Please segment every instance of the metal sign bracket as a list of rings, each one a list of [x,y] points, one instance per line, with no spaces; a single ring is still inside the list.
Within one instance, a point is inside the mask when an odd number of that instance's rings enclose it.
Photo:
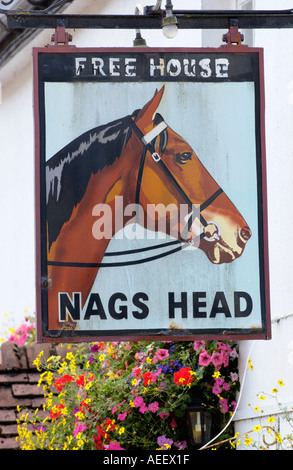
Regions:
[[[239,23],[238,19],[230,19],[229,22],[229,31],[223,35],[223,41],[228,44],[226,45],[229,46],[235,45],[237,46],[241,46],[244,39],[244,35],[243,34],[239,32]]]
[[[64,46],[68,46],[70,44],[68,43],[72,41],[72,35],[67,32],[64,26],[57,26],[54,33],[51,37],[51,41],[54,42],[54,47],[59,47],[60,45]]]

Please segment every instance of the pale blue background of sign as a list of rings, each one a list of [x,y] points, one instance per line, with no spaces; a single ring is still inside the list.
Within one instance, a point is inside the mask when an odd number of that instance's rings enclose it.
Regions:
[[[196,83],[185,82],[177,83],[166,82],[163,99],[158,110],[168,124],[189,143],[210,173],[223,189],[246,220],[253,234],[241,257],[231,264],[213,265],[201,250],[185,250],[157,261],[131,267],[101,268],[92,291],[100,294],[107,316],[107,321],[95,316],[89,321],[79,321],[79,329],[108,330],[167,328],[174,321],[182,329],[238,328],[254,328],[262,326],[260,304],[259,257],[258,248],[257,189],[255,135],[255,119],[254,84],[250,82]],[[46,117],[46,158],[48,159],[65,145],[85,131],[132,113],[152,98],[156,88],[160,89],[163,83],[45,83]],[[215,291],[224,291],[232,313],[232,319],[219,314],[214,318],[192,319],[192,303],[190,302],[188,319],[182,319],[178,312],[174,320],[169,320],[167,300],[169,291],[177,293],[176,300],[180,300],[180,292],[187,291],[191,302],[191,291],[205,291],[212,297],[207,306],[208,313]],[[123,292],[128,298],[129,315],[127,320],[113,320],[107,312],[108,299],[114,292]],[[233,291],[246,291],[253,297],[254,308],[252,314],[246,318],[233,318]],[[148,293],[150,313],[145,320],[135,320],[131,314],[133,294],[140,291]],[[144,240],[111,240],[109,251],[138,248],[149,242]]]

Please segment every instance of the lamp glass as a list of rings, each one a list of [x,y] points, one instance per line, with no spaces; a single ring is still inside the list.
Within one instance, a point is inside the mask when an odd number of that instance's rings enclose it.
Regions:
[[[196,447],[200,447],[206,443],[210,440],[211,432],[211,428],[212,422],[211,413],[201,408],[201,409],[194,407],[192,410],[191,406],[188,410],[188,420],[190,437],[192,445]]]
[[[174,38],[177,34],[178,30],[178,28],[176,24],[167,24],[163,26],[163,33],[166,38],[170,39]]]
[[[201,411],[189,411],[191,430],[192,436],[192,440],[195,445],[200,445],[202,442],[202,432],[201,415]]]

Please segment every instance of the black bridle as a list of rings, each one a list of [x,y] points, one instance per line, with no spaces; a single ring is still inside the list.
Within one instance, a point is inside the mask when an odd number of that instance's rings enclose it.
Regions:
[[[178,239],[152,246],[123,251],[113,252],[105,252],[104,257],[134,254],[154,250],[162,248],[176,246],[165,252],[145,258],[120,262],[104,262],[96,263],[68,262],[48,261],[47,264],[53,266],[82,267],[91,267],[95,268],[106,267],[114,267],[135,265],[156,260],[165,256],[173,254],[197,242],[206,235],[203,232],[191,240],[185,239],[184,235],[187,235],[195,219],[198,218],[203,227],[207,227],[208,223],[202,215],[202,211],[208,207],[224,190],[220,188],[214,193],[202,204],[198,207],[195,207],[172,173],[161,158],[164,153],[167,143],[167,125],[163,120],[153,128],[150,132],[145,135],[143,134],[131,116],[129,116],[129,121],[133,129],[139,138],[143,145],[143,149],[139,167],[135,197],[135,203],[139,206],[143,173],[147,154],[150,153],[152,159],[162,170],[166,175],[172,185],[191,210],[190,216],[182,232],[182,236]],[[157,142],[157,138],[162,136],[164,132],[164,144],[160,146],[160,155],[156,152]]]

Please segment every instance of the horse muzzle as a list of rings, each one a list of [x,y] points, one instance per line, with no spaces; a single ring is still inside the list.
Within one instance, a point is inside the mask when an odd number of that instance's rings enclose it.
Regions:
[[[203,228],[204,236],[201,241],[199,247],[207,256],[213,264],[219,264],[230,263],[241,256],[244,250],[246,244],[251,237],[251,230],[246,226],[242,228],[238,227],[235,231],[233,239],[225,240],[225,236],[221,232],[219,225],[214,222],[210,222]]]

